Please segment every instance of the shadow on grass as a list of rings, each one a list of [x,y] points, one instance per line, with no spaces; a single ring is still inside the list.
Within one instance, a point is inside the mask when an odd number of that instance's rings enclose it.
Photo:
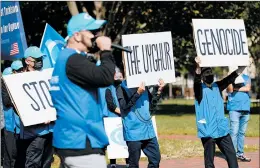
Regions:
[[[173,114],[177,116],[180,116],[184,114],[195,114],[195,106],[193,105],[184,105],[168,104],[159,104],[157,108],[157,110],[155,114]],[[260,112],[260,106],[258,107],[251,107],[251,109],[250,113],[253,114],[259,114]],[[226,110],[225,109],[225,113],[228,114],[228,111]]]

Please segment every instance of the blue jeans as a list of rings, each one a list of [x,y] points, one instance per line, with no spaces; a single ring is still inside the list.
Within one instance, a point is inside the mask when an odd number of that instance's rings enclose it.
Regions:
[[[250,116],[249,111],[231,111],[229,112],[230,122],[230,133],[235,150],[236,150],[237,156],[240,156],[244,154],[244,144],[245,134]]]

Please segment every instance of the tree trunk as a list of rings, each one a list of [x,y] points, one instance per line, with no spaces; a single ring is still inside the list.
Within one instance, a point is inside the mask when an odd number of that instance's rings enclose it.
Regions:
[[[72,16],[78,14],[79,13],[76,2],[74,1],[68,1],[67,4],[70,12]]]
[[[95,10],[92,12],[96,15],[96,19],[99,19],[97,20],[102,19],[105,17],[105,8],[103,6],[103,2],[101,1],[94,1]]]
[[[173,98],[172,87],[172,83],[169,83],[169,97],[170,99]]]
[[[120,42],[121,38],[121,37],[125,32],[127,28],[129,22],[134,12],[134,10],[137,4],[137,2],[135,1],[132,6],[132,7],[128,13],[127,13],[126,17],[124,17],[122,24],[123,25],[121,29],[117,35],[114,41],[113,42],[113,43],[118,44]]]

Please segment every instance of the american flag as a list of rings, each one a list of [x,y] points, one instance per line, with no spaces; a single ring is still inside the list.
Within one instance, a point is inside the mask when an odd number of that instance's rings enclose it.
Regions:
[[[15,44],[14,42],[11,46],[10,55],[11,56],[18,54],[19,54],[19,49],[17,41]]]

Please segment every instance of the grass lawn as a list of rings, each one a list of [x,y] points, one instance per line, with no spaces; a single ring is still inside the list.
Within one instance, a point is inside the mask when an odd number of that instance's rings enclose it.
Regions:
[[[156,119],[157,127],[159,135],[196,135],[197,133],[195,121],[195,114],[193,113],[185,114],[186,111],[192,109],[194,104],[194,100],[174,99],[170,100],[165,100],[160,104],[167,105],[177,105],[175,110],[179,113],[171,114],[159,114],[155,115]],[[167,139],[159,138],[159,141],[162,159],[181,158],[197,156],[203,156],[203,148],[201,143],[199,140],[197,141],[178,139]],[[259,127],[260,121],[259,123],[260,115],[258,114],[251,114],[251,116],[246,134],[246,136],[251,137],[259,137]],[[250,146],[245,145],[245,152],[255,151],[259,150],[258,144]],[[59,168],[59,158],[55,155],[55,160],[53,164],[52,163],[52,168]],[[118,162],[120,163],[124,163],[124,159],[119,159]],[[141,160],[146,160],[146,158],[142,158]],[[219,152],[218,147],[216,152]],[[167,108],[172,108],[171,106]]]
[[[159,135],[196,135],[195,114],[184,114],[182,115],[156,115],[156,119],[157,127]],[[162,159],[181,158],[197,156],[203,156],[203,148],[200,141],[185,140],[171,139],[166,139],[160,138],[159,141]],[[248,127],[246,136],[259,136],[259,115],[253,114],[250,119]],[[245,152],[255,151],[259,150],[259,146],[256,145],[250,146],[245,145]],[[59,158],[55,155],[55,160],[53,164],[52,163],[52,168],[59,168]],[[124,163],[123,158],[117,161],[120,163]],[[141,160],[146,160],[146,158],[142,158]]]
[[[176,115],[172,114],[174,115],[156,115],[156,120],[158,132],[161,135],[175,135],[173,134],[180,135],[196,135],[197,131],[195,121],[195,114],[184,114]],[[260,115],[256,114],[251,114],[246,134],[246,136],[251,137],[259,137],[259,126],[260,122],[259,121]]]
[[[184,140],[166,139],[159,139],[160,148],[161,152],[162,159],[181,158],[191,157],[198,156],[203,156],[203,147],[200,141]],[[251,152],[259,150],[259,146],[255,145],[253,146],[245,146],[244,150],[246,151],[244,152]],[[220,152],[220,151],[216,146],[216,152]]]
[[[185,99],[177,98],[176,99],[172,99],[164,100],[161,102],[161,104],[166,105],[194,105],[194,100],[189,99]],[[253,107],[253,105],[251,102],[251,107]]]
[[[167,139],[159,139],[160,148],[162,160],[176,158],[184,158],[198,156],[203,156],[203,149],[202,145],[200,141],[183,140]],[[245,146],[244,150],[246,151],[244,152],[250,152],[259,150],[259,146],[255,146],[257,145],[253,146]],[[59,159],[56,155],[55,157],[55,160],[53,164],[52,163],[52,168],[59,168]],[[117,163],[125,164],[123,163],[125,163],[124,159],[117,159]],[[216,146],[216,154],[218,154],[221,152],[220,151]],[[141,160],[147,160],[147,158],[141,158]],[[109,164],[109,160],[107,158],[107,164]]]

